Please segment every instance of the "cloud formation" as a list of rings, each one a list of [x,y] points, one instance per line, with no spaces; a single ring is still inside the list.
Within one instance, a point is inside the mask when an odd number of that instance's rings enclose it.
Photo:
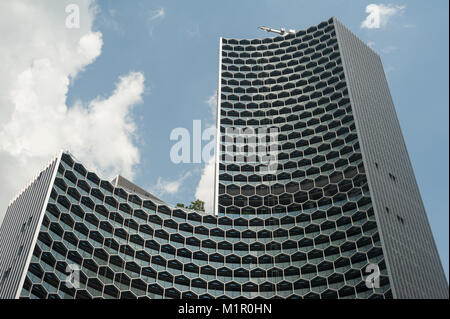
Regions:
[[[211,116],[214,121],[216,120],[217,108],[217,91],[215,91],[206,101],[206,103],[209,107],[209,109]]]
[[[397,47],[392,45],[388,45],[390,46],[387,46],[381,49],[381,52],[385,54],[389,54],[396,51],[397,49]]]
[[[195,195],[196,199],[200,199],[205,202],[205,211],[209,213],[214,213],[214,198],[215,176],[215,156],[212,156],[209,162],[205,164],[202,170],[202,174],[198,184],[196,188]],[[216,127],[217,101],[217,90],[212,95],[207,98],[205,102],[208,106],[211,120],[212,124],[209,126]]]
[[[92,24],[95,17],[95,3],[89,0],[81,0],[76,2],[80,9],[81,24],[79,29],[69,29],[64,26],[66,2],[10,1],[0,3],[0,56],[0,68],[0,175],[2,179],[0,186],[0,221],[3,216],[10,199],[31,180],[60,149],[69,150],[90,169],[97,170],[106,178],[111,177],[119,172],[129,178],[133,178],[135,166],[139,163],[139,151],[135,143],[136,127],[131,112],[134,106],[141,102],[144,89],[144,77],[142,73],[132,72],[121,77],[117,80],[115,89],[109,97],[99,97],[87,102],[79,101],[72,105],[67,105],[67,95],[70,85],[83,70],[100,56],[103,42],[101,33],[92,31]],[[20,24],[16,21],[27,21]]]
[[[156,23],[157,24],[162,21],[165,17],[166,16],[164,8],[160,8],[160,9],[152,11],[149,12],[147,20],[148,33],[151,38],[153,35],[153,31],[155,27]]]
[[[214,198],[215,176],[215,157],[211,157],[209,163],[205,164],[204,168],[203,168],[201,177],[196,189],[195,194],[195,199],[200,199],[205,202],[205,212],[213,214],[214,212]]]
[[[177,193],[180,189],[185,179],[192,175],[190,171],[186,172],[186,173],[176,180],[172,181],[159,177],[157,181],[156,187],[154,187],[154,193],[160,196],[167,194],[173,195]]]
[[[163,19],[165,16],[165,12],[164,8],[161,8],[157,10],[152,12],[152,14],[150,18],[151,21],[158,19]]]
[[[366,13],[370,13],[361,24],[361,28],[374,29],[378,29],[382,27],[386,26],[390,18],[395,15],[403,13],[405,6],[401,6],[389,4],[390,5],[378,4],[370,4],[366,6]]]

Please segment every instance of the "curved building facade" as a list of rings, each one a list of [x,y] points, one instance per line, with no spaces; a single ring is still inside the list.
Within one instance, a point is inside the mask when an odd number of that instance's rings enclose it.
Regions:
[[[303,31],[273,38],[247,40],[221,39],[220,113],[220,147],[217,186],[217,204],[219,216],[226,216],[241,223],[245,228],[237,236],[248,241],[258,262],[248,265],[249,270],[267,262],[274,295],[307,297],[374,296],[386,297],[391,296],[383,253],[357,134],[336,33],[332,19]],[[381,277],[381,288],[376,292],[366,289],[364,269],[369,263],[377,264],[384,273]],[[259,154],[257,148],[263,143],[266,154]],[[241,138],[247,132],[256,138]],[[270,154],[274,157],[270,160],[261,157]]]
[[[400,130],[379,57],[333,17],[307,30],[271,38],[247,40],[221,39],[216,160],[215,214],[174,208],[121,177],[108,181],[89,171],[68,153],[61,153],[9,206],[0,231],[0,298],[377,298],[405,298],[448,297],[448,288]],[[374,282],[367,282],[371,275],[376,275]]]

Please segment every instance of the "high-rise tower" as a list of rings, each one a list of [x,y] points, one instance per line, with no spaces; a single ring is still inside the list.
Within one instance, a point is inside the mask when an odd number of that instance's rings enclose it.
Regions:
[[[334,270],[340,263],[348,265],[348,274],[357,272],[353,263],[363,265],[370,256],[378,256],[381,265],[386,266],[392,292],[395,297],[427,297],[448,296],[448,288],[402,135],[379,56],[337,20],[333,18],[309,29],[272,38],[245,40],[221,39],[221,74],[219,88],[220,152],[217,160],[216,206],[220,214],[228,216],[258,216],[265,225],[284,225],[284,233],[289,239],[301,235],[298,249],[306,253],[307,260],[335,255]],[[253,143],[235,137],[249,128],[254,130],[271,128],[278,132],[276,167],[270,174],[259,172],[266,164],[253,154],[261,139],[255,138]],[[346,263],[342,257],[350,257]]]
[[[68,153],[61,153],[9,206],[0,231],[0,298],[47,298],[234,298],[242,296],[249,298],[448,298],[448,287],[417,186],[379,57],[336,19],[332,18],[304,31],[290,32],[272,38],[245,40],[221,39],[218,105],[218,130],[216,156],[216,214],[173,208],[122,177],[107,182],[88,170]],[[374,287],[368,287],[367,277],[379,273]],[[75,286],[67,282],[68,274],[72,280],[75,272],[77,280]]]

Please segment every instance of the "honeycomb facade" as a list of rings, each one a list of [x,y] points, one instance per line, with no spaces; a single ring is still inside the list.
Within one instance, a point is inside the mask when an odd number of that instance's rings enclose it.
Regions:
[[[402,267],[408,267],[409,258],[400,267],[392,255],[399,252],[390,246],[396,238],[385,228],[379,202],[386,198],[374,195],[380,187],[372,173],[372,165],[364,149],[367,142],[362,119],[356,118],[360,104],[347,76],[351,68],[342,53],[339,22],[333,18],[307,30],[274,38],[247,40],[221,39],[220,72],[218,107],[218,145],[216,173],[216,215],[172,207],[144,191],[136,191],[127,183],[110,182],[89,171],[68,153],[61,153],[46,170],[45,174],[10,204],[0,234],[0,298],[314,298],[377,298],[418,297],[419,292],[402,288]],[[276,129],[276,139],[268,142],[276,145],[275,170],[262,171],[263,162],[249,156],[257,145],[237,136],[226,139],[229,128]],[[366,288],[366,266],[377,265],[380,272],[379,288]],[[79,285],[74,287],[66,281],[73,267],[79,268]],[[44,202],[34,210],[27,210],[23,203],[34,203],[37,195]],[[439,286],[437,296],[445,295],[440,274],[433,275]],[[423,261],[430,270],[437,261],[439,270],[439,255]],[[18,212],[23,212],[23,230],[14,225]],[[24,232],[23,240],[11,240],[19,231]],[[425,296],[434,296],[424,286]],[[24,222],[33,215],[31,224]]]
[[[266,260],[287,261],[287,266],[295,268],[310,295],[299,293],[299,282],[287,281],[283,267],[272,273],[276,281],[286,281],[287,294],[277,290],[275,295],[316,296],[351,296],[356,297],[391,296],[388,277],[382,277],[382,288],[375,294],[366,291],[364,269],[368,263],[376,263],[384,270],[385,264],[357,134],[333,21],[329,20],[305,31],[274,38],[248,40],[222,39],[221,47],[220,120],[220,147],[217,186],[217,206],[219,214],[240,222],[246,227],[239,237],[255,241],[267,238],[265,252],[273,256]],[[276,143],[276,169],[267,174],[259,170],[263,163],[252,157],[258,144],[239,138],[239,133],[249,128],[256,132],[261,128],[276,130],[276,140],[268,138],[268,143]],[[340,289],[332,289],[334,279],[341,277]],[[305,258],[299,260],[299,251]]]
[[[359,243],[379,242],[372,215],[359,224],[366,240],[360,240],[361,235],[347,225],[319,234],[320,219],[304,220],[303,215],[278,217],[233,218],[171,208],[164,203],[140,197],[99,178],[95,173],[89,172],[79,163],[74,162],[69,154],[63,154],[59,165],[20,296],[22,298],[133,298],[138,297],[165,298],[267,297],[366,297],[375,295],[364,286],[360,269],[369,262],[377,263],[384,269],[380,245]],[[80,265],[80,287],[69,289],[66,283],[67,265]],[[374,294],[381,297],[389,293],[389,284],[386,276],[382,276],[382,287]],[[326,237],[333,239],[334,246],[319,240]],[[347,233],[354,237],[352,248],[346,237]]]

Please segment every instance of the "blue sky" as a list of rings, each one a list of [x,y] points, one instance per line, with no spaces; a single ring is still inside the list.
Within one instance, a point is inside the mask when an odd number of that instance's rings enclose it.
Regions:
[[[169,153],[173,143],[168,137],[175,127],[185,127],[191,131],[194,118],[211,125],[213,118],[207,100],[213,95],[217,87],[219,37],[250,38],[264,37],[268,35],[256,28],[261,25],[277,28],[305,29],[335,16],[381,56],[406,143],[430,222],[448,279],[449,247],[449,202],[448,198],[449,186],[449,124],[448,120],[449,102],[448,0],[432,1],[374,2],[399,9],[396,14],[389,17],[387,23],[379,28],[361,28],[361,24],[368,15],[365,10],[370,1],[282,1],[245,1],[97,1],[98,11],[94,20],[93,29],[102,32],[103,44],[101,55],[81,72],[70,85],[67,104],[72,105],[76,100],[89,101],[99,96],[108,96],[114,89],[118,77],[134,70],[145,74],[145,89],[142,103],[133,109],[132,115],[136,122],[137,146],[140,152],[140,163],[136,168],[135,183],[159,194],[170,203],[183,202],[188,204],[194,197],[205,164],[175,164],[170,161]],[[157,188],[158,180],[161,184],[179,181],[177,192],[165,192]]]

